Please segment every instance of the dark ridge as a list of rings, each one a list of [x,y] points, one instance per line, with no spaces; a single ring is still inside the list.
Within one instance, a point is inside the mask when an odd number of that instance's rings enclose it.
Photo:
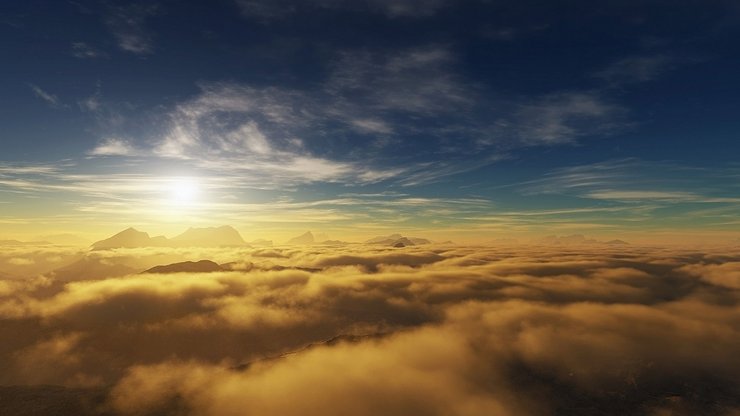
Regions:
[[[194,273],[205,273],[222,271],[226,270],[215,262],[208,260],[202,260],[195,262],[189,261],[181,262],[165,265],[161,265],[153,267],[141,273],[163,274],[178,273],[183,273],[187,272]]]

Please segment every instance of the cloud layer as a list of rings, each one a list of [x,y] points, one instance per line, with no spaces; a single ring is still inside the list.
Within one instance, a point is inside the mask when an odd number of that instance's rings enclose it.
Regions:
[[[3,336],[0,385],[65,385],[67,394],[93,395],[101,408],[124,414],[166,413],[175,409],[197,415],[260,414],[512,414],[731,414],[740,410],[736,380],[740,371],[733,358],[740,344],[737,279],[740,251],[730,248],[707,254],[687,250],[632,247],[474,247],[430,246],[396,249],[352,245],[342,248],[322,246],[257,249],[134,249],[78,253],[85,261],[81,269],[68,268],[42,276],[0,280],[0,332]],[[226,264],[234,271],[194,274],[134,274],[153,265],[203,258]],[[18,247],[12,257],[36,262],[50,254]]]

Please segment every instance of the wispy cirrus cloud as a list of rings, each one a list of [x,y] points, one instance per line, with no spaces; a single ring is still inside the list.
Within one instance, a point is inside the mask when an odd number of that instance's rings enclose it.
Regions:
[[[585,165],[557,169],[547,174],[543,178],[517,185],[523,194],[559,194],[577,196],[583,198],[621,202],[644,202],[679,203],[683,202],[704,203],[739,203],[740,199],[726,185],[732,182],[737,173],[736,169],[729,167],[723,170],[692,167],[672,162],[645,161],[638,159],[620,159]]]
[[[127,140],[119,138],[107,138],[100,142],[98,145],[88,152],[88,155],[93,156],[134,156],[142,153],[137,149]]]
[[[360,161],[340,161],[312,154],[305,146],[301,134],[322,121],[317,113],[312,111],[310,98],[301,93],[272,88],[259,89],[233,84],[203,85],[201,95],[190,101],[180,105],[170,115],[170,125],[162,137],[157,141],[153,150],[160,157],[193,161],[197,165],[205,168],[239,173],[264,186],[294,183],[353,181],[379,181],[396,173],[389,171],[384,173],[363,165]]]
[[[417,115],[428,116],[460,111],[473,104],[475,97],[475,90],[464,82],[454,71],[456,57],[446,45],[432,45],[431,46],[400,51],[393,53],[351,52],[343,53],[333,65],[333,70],[326,84],[327,91],[339,100],[345,112],[358,109],[348,107],[359,106],[377,111],[405,112]]]
[[[214,169],[239,171],[263,184],[326,182],[357,184],[391,180],[406,186],[435,182],[501,160],[509,149],[523,146],[571,144],[583,138],[608,134],[622,127],[623,108],[603,98],[596,92],[562,92],[528,99],[492,103],[478,92],[479,87],[465,80],[456,70],[458,59],[448,45],[428,45],[423,47],[389,51],[344,51],[332,61],[324,81],[311,88],[257,87],[239,83],[202,83],[198,95],[175,106],[164,116],[170,121],[159,134],[145,143],[109,143],[106,138],[90,155],[126,155],[150,153],[164,158],[185,160]],[[445,161],[439,162],[439,154],[446,154]]]
[[[105,21],[109,29],[117,41],[119,47],[124,51],[140,55],[144,55],[152,53],[154,49],[152,34],[146,29],[145,24],[146,20],[157,13],[160,7],[155,3],[134,3],[134,4],[115,6],[111,7]]]
[[[72,42],[71,47],[73,57],[84,59],[91,59],[98,58],[106,56],[103,52],[97,49],[89,44],[85,42],[77,41],[79,42]]]
[[[639,55],[627,57],[616,61],[606,67],[594,73],[594,76],[603,80],[612,86],[615,86],[650,81],[679,64],[680,60],[675,57],[665,54],[658,54],[649,55]]]
[[[523,143],[531,145],[546,145],[572,143],[586,136],[598,136],[606,134],[610,134],[623,128],[625,124],[620,118],[624,114],[625,109],[604,99],[599,92],[566,92],[547,95],[527,103],[521,104],[515,112],[512,119],[514,132]]]
[[[470,102],[472,91],[464,86],[448,69],[454,60],[446,47],[429,47],[390,54],[354,53],[344,54],[333,64],[331,73],[323,84],[313,90],[299,90],[276,87],[258,88],[236,83],[202,83],[200,94],[179,104],[165,116],[170,121],[159,136],[147,142],[136,143],[105,139],[88,154],[95,156],[124,156],[150,154],[163,158],[190,161],[202,167],[223,171],[240,172],[265,186],[290,183],[326,182],[367,183],[402,177],[405,173],[422,169],[425,164],[413,164],[383,166],[377,163],[383,156],[385,142],[398,143],[397,135],[404,133],[419,133],[409,116],[431,118],[444,114],[449,115]],[[373,155],[346,152],[341,159],[329,156],[336,153],[334,147],[348,144],[349,140],[358,141],[363,150],[376,149]],[[439,171],[455,173],[455,169],[444,169]]]
[[[156,169],[145,170],[142,164],[138,173],[121,173],[116,170],[95,173],[85,172],[89,166],[63,165],[0,167],[0,193],[5,192],[31,196],[43,200],[54,199],[56,203],[64,201],[63,215],[70,215],[78,220],[92,221],[124,228],[132,224],[160,224],[164,221],[180,221],[187,217],[188,224],[251,224],[262,228],[276,224],[293,224],[342,230],[362,228],[385,228],[392,223],[397,227],[414,228],[419,227],[415,220],[420,216],[426,220],[449,221],[459,215],[467,216],[478,215],[490,209],[492,202],[481,198],[419,198],[400,193],[385,193],[380,196],[369,195],[299,199],[286,195],[285,191],[263,193],[259,201],[232,197],[236,195],[252,194],[263,186],[254,180],[245,179],[237,172],[228,174],[203,170],[194,176],[185,177],[153,174]],[[196,183],[199,199],[182,207],[172,200],[173,190],[184,181]],[[59,193],[64,193],[64,198],[59,198]]]
[[[379,13],[392,18],[398,18],[407,17],[420,18],[432,16],[452,2],[448,0],[362,0],[358,1],[344,0],[311,0],[307,1],[285,0],[236,0],[237,5],[246,17],[255,17],[268,20],[286,17],[299,11],[312,10],[342,10]]]
[[[58,96],[47,91],[34,84],[28,84],[35,96],[47,103],[50,107],[55,108],[59,108],[64,107]]]

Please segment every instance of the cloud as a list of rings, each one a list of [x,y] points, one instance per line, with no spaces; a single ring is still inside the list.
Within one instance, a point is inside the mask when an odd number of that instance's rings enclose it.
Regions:
[[[436,145],[408,160],[398,160],[401,154],[393,148],[404,143],[402,136],[423,137],[428,141],[449,143],[448,135],[457,133],[444,128],[436,121],[441,117],[453,117],[456,125],[464,125],[463,120],[457,120],[473,102],[474,93],[452,71],[455,59],[447,46],[429,46],[398,51],[350,52],[342,54],[331,63],[331,69],[325,81],[315,89],[299,90],[276,87],[257,88],[235,83],[202,83],[199,95],[179,104],[165,115],[169,122],[158,137],[140,146],[147,152],[164,158],[188,161],[202,167],[232,174],[265,187],[290,186],[300,183],[323,182],[363,184],[406,177],[404,183],[421,183],[461,172],[454,167],[429,166],[422,161],[438,156]],[[123,155],[129,154],[119,144],[105,141],[89,154],[111,154],[110,148]],[[368,152],[338,152],[340,148],[357,141]],[[421,170],[435,171],[435,175],[425,175],[426,180],[416,180]],[[419,119],[429,119],[428,128],[418,129]],[[494,159],[485,157],[486,165]],[[344,154],[341,160],[336,159],[337,154]],[[459,147],[469,151],[462,142]]]
[[[152,136],[130,145],[141,150],[133,155],[146,154],[190,164],[237,178],[241,182],[268,189],[283,188],[320,182],[354,186],[380,182],[394,182],[403,186],[417,186],[481,168],[506,158],[514,149],[530,146],[574,144],[585,138],[609,135],[625,127],[622,108],[593,91],[569,91],[544,95],[531,99],[501,99],[494,103],[458,72],[459,59],[449,44],[431,44],[412,48],[342,51],[328,61],[326,78],[310,87],[298,89],[279,86],[253,86],[231,82],[201,83],[198,94],[168,109],[161,116],[168,121],[151,128]],[[105,140],[91,155],[109,154]],[[122,157],[130,154],[127,149],[111,145]],[[124,132],[112,132],[108,137],[132,137]]]
[[[455,57],[448,47],[443,45],[432,45],[427,47],[409,49],[393,53],[351,52],[343,54],[334,64],[334,68],[327,82],[326,89],[339,102],[334,105],[338,113],[350,118],[348,114],[363,111],[368,108],[381,113],[389,111],[426,116],[449,114],[473,104],[474,92],[454,72]]]
[[[72,52],[72,56],[83,59],[89,59],[98,58],[106,55],[87,43],[83,42],[74,42],[71,44]]]
[[[111,32],[116,39],[120,48],[124,51],[140,55],[152,54],[154,48],[153,43],[152,36],[145,27],[145,20],[159,12],[157,4],[145,4],[132,4],[124,6],[118,6],[112,7],[106,19],[106,23]]]
[[[62,191],[70,196],[68,210],[55,216],[57,221],[102,221],[114,230],[137,224],[147,230],[161,226],[162,221],[181,221],[184,213],[189,224],[208,226],[215,224],[248,224],[255,227],[269,227],[279,223],[311,228],[365,230],[369,233],[380,229],[406,227],[408,219],[420,214],[428,218],[451,219],[457,215],[480,216],[492,206],[490,201],[482,198],[436,198],[410,199],[407,195],[391,193],[379,196],[352,196],[325,198],[318,195],[308,200],[299,200],[271,190],[283,190],[291,184],[304,183],[333,174],[331,170],[299,176],[302,169],[323,169],[318,162],[291,154],[286,155],[270,150],[264,155],[244,155],[241,159],[258,158],[254,164],[233,170],[229,167],[215,166],[211,171],[206,164],[190,167],[191,175],[162,176],[152,161],[163,163],[163,159],[151,156],[151,150],[137,147],[125,140],[112,138],[97,145],[94,158],[107,157],[112,171],[89,171],[89,164],[93,158],[86,159],[83,164],[33,165],[0,165],[0,188],[7,192],[35,195],[43,200],[57,201],[56,193]],[[184,180],[193,182],[199,190],[199,198],[185,208],[171,201],[172,185]],[[346,175],[362,175],[362,184],[382,180],[387,173],[379,170],[360,170]],[[269,168],[262,172],[257,168],[268,165],[259,159],[278,157],[291,158],[294,164]],[[244,193],[254,193],[256,189],[267,189],[264,199],[242,201],[232,196]],[[136,166],[138,173],[119,173],[116,169],[119,163]],[[120,161],[113,159],[122,153],[131,159]],[[178,162],[194,163],[186,159],[177,159]],[[8,220],[21,218],[9,215]],[[265,176],[267,172],[277,177]]]
[[[389,0],[369,0],[370,6],[384,11],[389,17],[426,17],[434,15],[451,2],[444,0],[403,0],[399,1]]]
[[[524,143],[532,145],[548,145],[568,143],[573,143],[585,136],[610,134],[624,126],[618,121],[619,115],[625,111],[622,107],[605,101],[599,94],[590,92],[568,92],[549,95],[527,104],[522,104],[514,115],[514,132]]]
[[[533,254],[532,261],[556,267],[545,273],[536,263],[508,258],[507,264],[521,268],[515,272],[497,268],[494,259],[457,269],[439,264],[415,274],[388,270],[376,278],[324,275],[320,280],[333,280],[317,300],[351,295],[352,302],[338,301],[344,316],[368,309],[377,314],[386,305],[385,317],[405,315],[392,307],[445,310],[443,315],[428,315],[424,323],[385,337],[314,345],[299,352],[281,355],[274,360],[254,361],[244,370],[227,363],[173,360],[130,367],[110,395],[112,407],[128,415],[184,407],[199,414],[238,414],[246,408],[262,413],[299,414],[484,414],[542,414],[589,405],[589,410],[607,414],[655,410],[678,401],[688,414],[707,405],[720,412],[738,408],[732,396],[732,384],[740,368],[726,365],[734,353],[738,333],[733,322],[738,307],[691,299],[703,290],[696,286],[680,299],[659,299],[659,291],[675,291],[675,286],[651,287],[650,280],[670,279],[669,267],[649,273],[638,269],[608,267],[620,261],[606,253],[584,255],[585,262],[565,262],[556,255]],[[636,250],[633,266],[649,270],[652,262],[672,259],[644,257]],[[462,250],[449,258],[495,256],[497,251]],[[711,391],[699,401],[694,394]],[[664,349],[666,342],[681,348]],[[282,303],[273,298],[268,307]],[[295,400],[286,403],[286,394]]]
[[[29,84],[31,89],[36,96],[46,102],[50,107],[55,108],[59,108],[63,107],[63,105],[57,96],[48,92],[33,84]]]
[[[681,269],[695,276],[711,284],[733,289],[740,289],[740,263],[736,262],[729,262],[720,264],[702,264],[688,265]]]
[[[596,199],[617,200],[624,200],[628,201],[633,200],[670,200],[677,201],[696,200],[700,198],[697,194],[686,192],[670,192],[662,191],[640,190],[642,191],[618,190],[614,191],[608,190],[603,190],[586,194],[587,197]]]
[[[625,58],[617,61],[605,68],[595,73],[594,76],[602,79],[614,86],[651,81],[663,73],[669,70],[678,63],[677,59],[667,55],[662,54],[649,56],[634,56]]]
[[[368,183],[400,177],[407,171],[420,169],[424,166],[408,160],[409,166],[379,166],[386,150],[384,145],[373,146],[377,150],[359,160],[357,152],[348,152],[344,160],[335,160],[324,155],[337,153],[334,148],[360,135],[380,138],[374,144],[382,143],[382,138],[404,134],[420,134],[409,118],[430,118],[453,114],[471,103],[469,90],[448,70],[454,59],[446,47],[427,47],[392,53],[345,53],[333,63],[331,72],[320,88],[313,90],[294,90],[277,87],[254,88],[246,85],[230,83],[201,84],[201,93],[192,99],[182,103],[169,114],[171,123],[154,147],[154,152],[161,157],[189,160],[208,168],[221,169],[250,178],[258,178],[263,185],[315,182]]]
[[[31,165],[5,164],[0,164],[0,174],[4,175],[9,174],[54,174],[60,172],[60,166],[56,165],[41,164]]]
[[[740,259],[737,248],[717,248],[713,253],[637,246],[566,249],[543,246],[430,246],[395,249],[352,245],[344,247],[301,247],[181,249],[122,249],[85,254],[100,264],[123,265],[139,270],[176,259],[212,259],[220,264],[239,262],[246,267],[230,272],[160,275],[136,274],[107,278],[102,274],[59,280],[52,273],[41,277],[0,281],[0,333],[5,341],[0,359],[2,385],[54,384],[104,389],[109,405],[124,413],[165,412],[173,406],[199,414],[237,414],[247,407],[264,413],[383,414],[542,414],[586,406],[592,411],[621,414],[662,407],[679,400],[688,415],[703,406],[728,410],[739,405],[731,392],[740,369],[732,364],[738,338],[736,269]],[[45,259],[51,254],[21,247],[10,258]]]
[[[303,146],[303,140],[295,137],[314,123],[316,118],[309,106],[306,97],[299,93],[270,88],[262,90],[231,84],[203,85],[203,93],[192,101],[182,104],[171,115],[171,124],[168,131],[156,145],[154,151],[162,157],[196,161],[202,167],[246,175],[262,185],[300,183],[320,181],[331,182],[385,177],[382,173],[374,174],[369,167],[363,167],[359,162],[339,161],[312,155]]]
[[[430,17],[450,3],[448,0],[364,0],[360,1],[338,0],[314,0],[301,2],[292,0],[267,1],[263,0],[236,0],[237,5],[245,16],[270,20],[285,17],[306,10],[333,10],[366,11],[383,14],[390,18],[412,17],[417,18]]]
[[[35,263],[36,262],[32,259],[26,258],[12,258],[8,260],[8,263],[13,265],[22,266],[31,265]]]
[[[100,97],[97,95],[93,95],[79,101],[78,104],[81,109],[85,111],[92,112],[97,112],[101,107]]]
[[[360,266],[365,270],[369,272],[373,272],[377,271],[380,265],[394,265],[398,264],[408,266],[419,266],[432,263],[443,260],[443,257],[433,253],[404,254],[396,253],[383,253],[383,254],[367,256],[345,255],[322,257],[318,258],[313,265],[320,268],[339,266]]]
[[[141,153],[133,147],[134,146],[124,139],[114,138],[108,138],[87,153],[92,156],[133,156]]]
[[[733,183],[736,173],[734,168],[708,170],[703,168],[682,165],[674,162],[648,161],[636,159],[607,160],[606,161],[587,165],[562,168],[547,173],[543,178],[518,185],[523,194],[560,194],[576,196],[582,198],[635,205],[641,203],[646,206],[656,207],[668,204],[711,204],[731,208],[740,202],[723,184]],[[696,191],[698,183],[702,184],[701,193]]]

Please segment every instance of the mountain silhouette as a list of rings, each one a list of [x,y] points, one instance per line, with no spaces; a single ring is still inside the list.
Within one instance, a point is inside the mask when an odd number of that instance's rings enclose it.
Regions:
[[[197,273],[205,273],[225,270],[221,266],[214,262],[209,260],[201,260],[196,262],[188,261],[175,263],[167,265],[162,265],[153,267],[143,272],[144,273],[155,273],[159,274],[178,273],[186,272]]]
[[[306,245],[313,244],[315,241],[314,235],[310,232],[312,231],[307,231],[307,232],[299,236],[293,238],[288,241],[287,244],[294,245]]]
[[[404,237],[400,234],[396,233],[388,236],[382,236],[376,237],[366,241],[366,243],[371,244],[384,244],[388,243],[389,240],[394,241],[395,241]]]
[[[160,247],[213,247],[236,246],[245,246],[247,245],[237,230],[229,226],[223,226],[219,227],[199,228],[190,228],[183,233],[173,238],[169,239],[163,236],[150,237],[148,233],[139,231],[133,228],[129,228],[116,234],[109,238],[96,242],[91,246],[93,250],[101,250],[119,248]]]
[[[329,236],[325,233],[322,232],[314,234],[314,241],[317,242],[322,242],[330,240]]]
[[[385,245],[395,247],[402,247],[418,245],[429,244],[432,242],[428,239],[413,237],[406,237],[400,234],[395,233],[388,236],[382,236],[376,237],[366,241],[367,244],[374,244]]]
[[[0,246],[30,246],[47,245],[51,245],[51,243],[47,241],[29,241],[9,240],[0,240]]]
[[[574,235],[560,236],[552,235],[544,238],[539,241],[540,243],[558,245],[597,245],[601,244],[612,245],[628,245],[629,243],[622,240],[601,241],[591,238],[587,238],[580,234],[572,234]]]
[[[183,233],[169,240],[170,244],[182,247],[186,246],[201,247],[243,246],[247,244],[237,230],[230,226],[222,226],[220,227],[198,228],[190,228]]]
[[[130,248],[145,247],[158,246],[157,242],[162,241],[155,237],[157,240],[153,242],[148,233],[139,231],[131,227],[116,234],[109,238],[93,243],[91,247],[95,250],[99,250],[117,248]]]
[[[35,239],[38,240],[47,241],[53,244],[61,245],[80,246],[85,246],[89,244],[89,240],[70,233],[63,233],[61,234],[56,234],[40,236]]]

